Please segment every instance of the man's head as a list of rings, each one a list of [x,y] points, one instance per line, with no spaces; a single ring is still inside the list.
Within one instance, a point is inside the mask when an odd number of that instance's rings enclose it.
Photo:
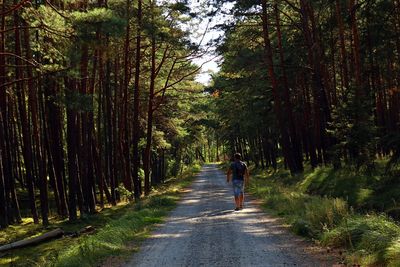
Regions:
[[[241,159],[241,154],[239,153],[235,153],[234,156],[235,161],[240,161]]]

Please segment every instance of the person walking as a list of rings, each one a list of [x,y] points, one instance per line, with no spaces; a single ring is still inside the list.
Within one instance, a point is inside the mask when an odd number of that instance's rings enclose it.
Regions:
[[[246,164],[241,161],[241,154],[236,152],[234,156],[234,160],[231,164],[227,172],[227,184],[232,180],[233,189],[235,204],[236,205],[234,211],[238,211],[243,208],[244,196],[244,187],[249,185],[249,172]]]

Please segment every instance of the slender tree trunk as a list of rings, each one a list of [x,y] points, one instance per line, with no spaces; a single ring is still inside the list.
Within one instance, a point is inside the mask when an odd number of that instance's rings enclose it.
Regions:
[[[4,180],[2,161],[0,159],[0,228],[5,228],[9,225],[8,214],[8,209],[7,205],[8,205],[6,197],[6,190]],[[0,137],[2,137],[1,133],[0,132]],[[0,117],[1,119],[1,115],[0,113]]]
[[[9,150],[8,152],[7,147],[8,137],[6,140],[6,131],[8,131],[7,118],[6,114],[7,104],[7,99],[6,88],[4,85],[6,81],[5,57],[1,56],[0,59],[0,227],[3,228],[7,227],[10,223],[8,218],[9,214],[8,208],[9,202],[8,192],[6,188],[6,184],[7,174],[11,179],[14,178],[10,175],[9,162],[12,159],[8,157]],[[5,43],[6,39],[5,32],[5,16],[2,16],[1,20],[0,31],[0,53],[3,53],[5,50]],[[6,3],[4,3],[0,12],[5,13],[6,9]]]
[[[81,133],[82,131],[81,140],[81,144],[82,150],[79,154],[80,163],[80,175],[82,190],[84,201],[84,211],[92,214],[96,212],[95,199],[95,193],[93,189],[94,185],[93,169],[92,144],[92,123],[89,118],[91,111],[84,111],[81,115]],[[80,84],[81,94],[89,98],[93,98],[88,90],[88,85],[89,75],[88,71],[89,49],[87,44],[82,45],[82,55],[80,68],[81,74],[81,82]]]
[[[357,7],[355,3],[355,0],[350,0],[350,15],[352,32],[353,40],[353,51],[355,66],[355,75],[357,88],[356,89],[356,99],[358,99],[365,96],[365,94],[363,86],[362,75],[362,71],[360,45],[359,35],[357,23],[357,15],[356,17]]]
[[[129,48],[130,42],[130,9],[131,1],[127,0],[126,8],[127,10],[127,21],[125,41],[124,48],[124,93],[123,100],[124,104],[122,105],[123,109],[123,120],[124,124],[122,129],[120,129],[121,133],[124,137],[122,141],[123,145],[124,157],[124,166],[125,170],[124,181],[124,185],[127,190],[131,192],[133,188],[132,187],[132,180],[130,167],[131,163],[129,147],[129,134],[128,111],[128,106],[129,84],[131,76],[130,69],[130,52]]]
[[[313,83],[312,83],[314,102],[314,115],[315,119],[314,124],[314,130],[319,163],[326,162],[330,159],[326,153],[329,146],[329,139],[326,132],[327,124],[331,119],[330,110],[325,89],[326,83],[323,78],[322,71],[325,67],[322,61],[322,49],[315,21],[315,13],[309,0],[300,0],[302,22],[302,26],[308,52],[308,60],[313,69],[312,72],[312,77]]]
[[[16,80],[18,81],[16,84],[16,90],[18,102],[18,107],[21,123],[23,143],[23,153],[27,185],[28,189],[30,207],[34,223],[39,223],[39,220],[35,201],[34,176],[34,169],[32,153],[31,131],[28,122],[25,97],[24,86],[22,81],[23,77],[23,74],[20,67],[16,67]],[[21,26],[20,21],[20,16],[16,10],[14,13],[15,35],[15,53],[18,57],[15,60],[17,66],[21,66],[23,64],[19,58],[22,58],[21,45],[21,40],[19,27]],[[13,4],[18,4],[15,0]]]
[[[68,162],[68,195],[69,201],[68,205],[69,215],[69,220],[73,221],[77,219],[77,196],[78,192],[77,188],[78,184],[78,175],[77,152],[78,141],[77,132],[77,115],[75,110],[69,108],[67,111],[67,140]],[[74,86],[72,82],[68,81],[65,87],[72,91],[66,91],[72,98]]]
[[[113,115],[112,106],[112,95],[110,82],[111,62],[108,56],[107,58],[106,67],[105,74],[106,72],[105,79],[105,113],[104,111],[105,117],[105,133],[106,143],[105,148],[106,164],[107,176],[109,180],[110,185],[112,205],[116,205],[116,178],[113,166],[114,164],[113,159],[117,157],[115,157],[115,151],[111,148],[113,147],[114,133],[112,125],[112,119]]]
[[[44,83],[46,99],[46,108],[48,116],[47,118],[48,120],[47,127],[49,139],[49,151],[48,153],[52,160],[55,178],[55,187],[57,188],[59,200],[60,210],[60,215],[63,217],[67,217],[68,213],[67,196],[65,184],[66,178],[65,180],[64,154],[63,143],[64,137],[62,129],[63,129],[63,114],[59,106],[55,104],[53,99],[57,97],[60,92],[59,87],[54,80],[47,76],[46,75]]]
[[[336,0],[336,18],[339,28],[340,51],[341,55],[341,59],[342,79],[342,92],[349,89],[349,79],[346,50],[345,41],[345,34],[342,15],[341,6],[340,0]]]
[[[301,147],[301,142],[296,131],[293,115],[292,104],[290,98],[289,85],[287,76],[287,72],[285,66],[283,45],[282,44],[282,40],[280,16],[278,8],[278,4],[277,0],[275,0],[274,11],[275,9],[276,26],[277,32],[279,53],[282,73],[283,77],[284,97],[285,112],[291,141],[292,148],[291,154],[293,154],[294,161],[296,170],[301,172],[304,170],[303,165],[303,159]]]
[[[156,45],[154,19],[154,12],[155,0],[151,0],[151,13],[153,26],[151,34],[151,71],[149,95],[148,103],[147,120],[147,128],[146,141],[145,154],[143,160],[145,178],[144,183],[144,190],[146,196],[150,193],[150,184],[151,186],[150,177],[150,171],[151,153],[152,139],[153,117],[153,104],[155,84],[156,74]]]
[[[28,82],[27,82],[29,93],[29,107],[32,121],[33,131],[33,137],[35,154],[37,161],[39,172],[38,181],[40,192],[40,199],[41,213],[43,225],[49,225],[48,216],[48,194],[46,164],[44,155],[44,151],[40,136],[39,122],[38,111],[38,101],[37,97],[39,94],[39,90],[36,90],[33,82],[33,72],[31,66],[27,66],[27,74]],[[27,60],[32,60],[32,55],[30,49],[30,39],[29,31],[26,27],[24,31],[25,51]],[[36,84],[36,87],[39,88],[38,84]],[[23,25],[28,26],[24,23]]]
[[[283,113],[281,97],[279,93],[279,89],[278,82],[275,72],[273,62],[273,55],[271,41],[269,35],[269,24],[268,17],[267,4],[266,0],[262,0],[262,10],[263,38],[265,49],[266,62],[268,66],[268,74],[272,85],[272,89],[274,101],[274,110],[277,117],[279,128],[281,133],[282,141],[282,147],[285,160],[287,163],[290,170],[293,174],[301,170],[296,169],[296,164],[291,154],[291,149],[289,135],[287,131],[287,128],[283,120],[285,119],[282,116]]]
[[[140,163],[139,156],[139,148],[140,126],[139,122],[140,100],[140,71],[141,49],[141,45],[142,23],[142,0],[138,0],[138,11],[137,15],[138,23],[137,28],[136,47],[135,70],[134,106],[133,129],[133,175],[134,191],[135,199],[140,200],[141,184],[139,177],[139,167]]]
[[[98,150],[95,150],[95,158],[97,155],[97,160],[96,160],[98,167],[97,166],[98,172],[97,176],[98,182],[99,191],[100,199],[100,207],[104,209],[104,184],[105,176],[107,172],[104,168],[104,164],[103,151],[104,145],[102,133],[103,133],[105,126],[102,122],[102,118],[104,115],[102,112],[104,108],[104,104],[103,81],[103,53],[100,48],[97,55],[98,57],[98,74],[99,78],[98,83],[98,99],[97,122],[97,136]],[[99,36],[99,41],[101,41]],[[108,201],[111,202],[111,200]]]

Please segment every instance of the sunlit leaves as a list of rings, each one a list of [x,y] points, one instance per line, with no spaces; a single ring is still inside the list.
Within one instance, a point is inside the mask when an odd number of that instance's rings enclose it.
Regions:
[[[73,34],[73,30],[68,22],[58,13],[51,8],[43,5],[36,9],[34,8],[30,8],[26,9],[22,16],[29,26],[35,29],[36,34],[31,37],[31,48],[33,52],[33,58],[41,61],[41,65],[36,69],[40,72],[53,72],[64,69],[66,64],[67,58],[64,52],[69,46],[71,44],[70,39]]]
[[[99,32],[103,34],[107,34],[111,36],[121,36],[124,32],[125,26],[126,21],[122,18],[117,16],[112,10],[104,8],[94,8],[86,12],[79,12],[81,11],[72,12],[71,17],[71,21],[73,26],[76,30],[78,37],[85,40],[95,37],[96,32]]]

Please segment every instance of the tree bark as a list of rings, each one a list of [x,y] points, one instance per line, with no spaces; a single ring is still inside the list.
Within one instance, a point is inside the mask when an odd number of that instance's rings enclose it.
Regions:
[[[146,196],[150,193],[150,184],[151,186],[150,177],[150,171],[151,153],[152,139],[153,117],[153,104],[155,84],[156,74],[156,44],[154,20],[154,6],[156,5],[155,0],[151,0],[151,15],[153,26],[152,24],[151,41],[151,66],[149,96],[148,100],[147,123],[146,146],[143,160],[144,172],[145,175],[144,180],[144,190]]]
[[[78,141],[77,132],[77,115],[76,111],[71,108],[67,108],[67,141],[68,163],[68,195],[69,201],[68,205],[69,215],[69,220],[73,221],[77,219],[77,197],[78,175],[77,152]],[[66,79],[66,87],[71,91],[66,91],[72,98],[74,84]]]
[[[130,52],[129,48],[130,42],[130,9],[131,1],[127,0],[126,4],[127,14],[127,22],[125,39],[124,50],[124,88],[123,103],[122,107],[123,111],[123,124],[120,130],[123,136],[123,140],[121,140],[123,147],[124,155],[123,159],[124,169],[124,186],[128,191],[132,192],[132,180],[130,167],[131,163],[129,147],[129,131],[128,112],[128,108],[129,84],[131,76],[130,69]]]
[[[26,69],[28,80],[27,84],[29,93],[28,95],[29,103],[29,107],[32,121],[33,131],[33,144],[35,152],[35,158],[39,169],[38,174],[38,182],[40,193],[40,204],[41,210],[42,222],[45,226],[49,224],[48,217],[49,210],[48,201],[48,194],[47,177],[46,164],[44,154],[44,148],[41,141],[40,134],[39,116],[38,101],[39,89],[35,89],[35,85],[33,82],[33,73],[32,68],[29,64]],[[29,32],[26,27],[24,30],[24,38],[26,58],[29,60],[32,60],[32,55],[30,49],[30,36]],[[36,84],[36,88],[39,88],[38,84]],[[28,25],[24,23],[25,27]]]
[[[140,71],[141,63],[140,65],[141,55],[141,44],[142,22],[142,0],[138,0],[137,27],[136,47],[135,70],[134,106],[133,129],[133,173],[134,193],[135,199],[138,200],[140,199],[141,191],[141,183],[139,177],[139,167],[140,163],[139,156],[139,150],[140,126],[139,122],[140,100]]]
[[[277,119],[281,135],[282,141],[281,141],[284,157],[292,174],[302,171],[296,168],[296,164],[291,154],[291,148],[289,136],[286,125],[283,120],[282,113],[283,115],[282,102],[281,97],[279,91],[278,80],[277,80],[273,63],[273,54],[271,42],[269,35],[269,26],[267,4],[267,0],[262,0],[262,20],[263,38],[265,49],[265,54],[266,62],[268,66],[268,73],[270,81],[272,86],[272,90],[274,101],[274,109]]]
[[[18,102],[18,109],[21,122],[21,127],[23,142],[23,153],[25,169],[26,180],[28,189],[29,197],[30,208],[34,223],[39,223],[39,219],[35,202],[34,177],[34,170],[32,152],[31,130],[28,122],[26,106],[23,80],[23,74],[20,67],[16,67],[16,91]],[[15,59],[16,65],[22,65],[20,58],[22,58],[21,46],[20,27],[20,16],[16,10],[14,13],[15,35],[15,54],[19,56]],[[15,0],[13,4],[18,4]]]
[[[349,86],[349,79],[346,50],[345,41],[345,34],[342,15],[341,6],[340,0],[336,0],[336,19],[338,24],[339,30],[340,49],[341,57],[342,80],[342,92],[348,90]]]
[[[283,96],[285,109],[286,118],[288,126],[291,145],[291,152],[293,155],[295,167],[296,171],[302,172],[304,170],[303,165],[303,157],[301,147],[301,142],[299,138],[295,127],[293,115],[292,105],[290,97],[289,86],[286,68],[285,69],[284,52],[282,42],[282,38],[280,16],[278,8],[278,4],[277,0],[275,0],[274,9],[275,10],[276,26],[278,40],[278,44],[282,75],[283,75],[283,82],[284,92]]]

